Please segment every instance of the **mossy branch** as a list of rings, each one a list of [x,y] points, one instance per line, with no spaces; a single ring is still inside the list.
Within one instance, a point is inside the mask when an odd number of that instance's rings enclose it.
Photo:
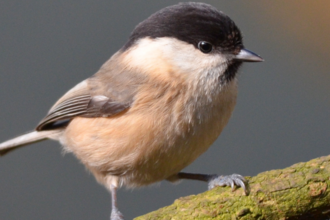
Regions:
[[[137,218],[135,220],[154,220],[161,219],[172,220],[195,219],[230,219],[259,220],[263,219],[268,220],[276,220],[281,219],[285,220],[298,219],[330,219],[330,191],[329,187],[330,181],[330,155],[325,157],[317,158],[305,163],[299,163],[287,168],[280,170],[273,170],[261,173],[253,177],[247,177],[249,193],[246,197],[241,187],[232,192],[229,187],[217,187],[212,190],[196,195],[189,196],[178,199],[171,205]]]

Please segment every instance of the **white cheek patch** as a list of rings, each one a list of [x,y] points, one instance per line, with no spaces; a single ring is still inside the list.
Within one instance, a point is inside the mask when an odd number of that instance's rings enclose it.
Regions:
[[[201,80],[206,77],[215,74],[217,77],[226,70],[228,58],[224,55],[218,53],[208,54],[203,53],[192,45],[174,38],[163,37],[154,39],[149,38],[145,38],[138,41],[135,47],[130,50],[125,57],[126,62],[132,67],[137,68],[144,72],[155,71],[162,74],[168,74],[169,71],[173,70],[177,73],[185,75],[185,77]]]
[[[199,78],[205,76],[205,74],[210,73],[216,72],[218,76],[218,74],[224,71],[225,68],[227,68],[227,56],[220,54],[207,54],[203,53],[192,45],[182,41],[172,38],[160,38],[155,41],[160,45],[159,48],[162,48],[162,55],[170,64],[172,66],[178,71],[182,73],[190,76]]]
[[[125,54],[123,62],[127,65],[134,69],[134,68],[143,72],[149,72],[152,70],[156,71],[160,69],[158,67],[162,68],[161,72],[166,72],[167,70],[167,61],[163,56],[163,51],[164,47],[161,43],[160,45],[157,40],[148,38],[145,38],[138,41],[135,46],[131,49]]]

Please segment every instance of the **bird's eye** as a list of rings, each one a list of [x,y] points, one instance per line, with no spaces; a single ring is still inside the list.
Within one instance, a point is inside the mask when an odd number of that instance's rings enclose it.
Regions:
[[[200,41],[198,44],[198,47],[200,51],[204,53],[208,53],[212,51],[213,47],[212,44],[211,44],[208,42],[204,41]]]

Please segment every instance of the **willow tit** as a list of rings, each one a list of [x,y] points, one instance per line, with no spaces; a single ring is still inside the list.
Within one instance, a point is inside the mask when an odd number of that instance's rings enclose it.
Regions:
[[[217,186],[240,186],[245,190],[244,178],[237,174],[226,176],[195,174],[179,172],[205,152],[218,137],[227,123],[235,106],[237,94],[237,71],[243,62],[257,62],[264,61],[261,57],[243,47],[241,31],[230,18],[210,5],[202,3],[181,3],[160,10],[136,26],[125,45],[108,60],[94,75],[75,86],[57,101],[44,118],[33,131],[0,144],[0,154],[3,155],[12,150],[32,143],[47,139],[59,140],[66,152],[72,152],[94,175],[98,182],[102,184],[111,192],[112,198],[111,220],[117,220],[123,218],[117,207],[116,200],[116,188],[123,186],[134,188],[151,184],[163,180],[176,181],[182,179],[192,179],[208,182],[210,188]]]

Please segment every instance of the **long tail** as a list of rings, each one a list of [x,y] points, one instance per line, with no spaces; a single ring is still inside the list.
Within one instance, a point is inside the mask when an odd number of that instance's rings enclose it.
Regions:
[[[0,156],[2,156],[11,151],[29,144],[41,141],[55,136],[61,132],[61,130],[49,130],[47,131],[34,131],[17,137],[4,142],[0,144]]]

